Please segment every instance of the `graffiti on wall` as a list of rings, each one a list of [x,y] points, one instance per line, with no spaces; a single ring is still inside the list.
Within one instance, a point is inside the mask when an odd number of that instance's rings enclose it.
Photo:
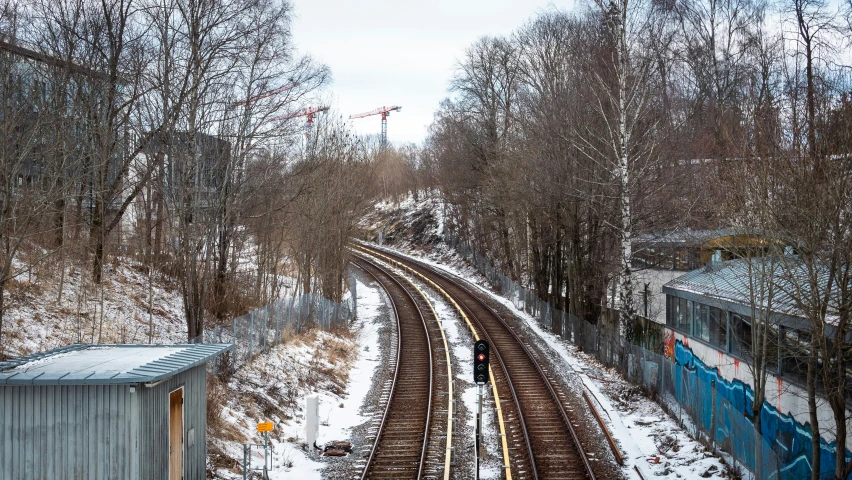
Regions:
[[[753,388],[735,377],[729,381],[722,376],[717,366],[706,365],[684,341],[677,340],[673,332],[667,330],[665,336],[665,354],[674,360],[671,371],[675,395],[678,403],[695,413],[695,421],[722,450],[732,455],[752,471],[774,472],[766,476],[770,478],[795,479],[811,478],[811,432],[810,423],[798,423],[790,413],[784,413],[774,406],[764,401],[760,411],[760,436],[755,430],[753,409],[754,393]],[[835,442],[827,442],[821,437],[821,464],[822,478],[833,478]],[[852,452],[846,451],[847,459],[852,459]]]

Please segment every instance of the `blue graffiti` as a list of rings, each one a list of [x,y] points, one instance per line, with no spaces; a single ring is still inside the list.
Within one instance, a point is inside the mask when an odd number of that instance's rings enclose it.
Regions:
[[[811,479],[811,444],[812,434],[810,424],[797,422],[790,413],[782,413],[765,401],[760,411],[761,434],[763,438],[759,449],[755,447],[759,439],[755,433],[752,409],[754,391],[750,386],[735,378],[729,382],[722,377],[717,367],[708,366],[695,356],[691,349],[679,340],[675,342],[674,357],[675,363],[685,368],[673,368],[674,392],[680,405],[691,406],[696,415],[695,421],[706,432],[711,432],[717,444],[752,471],[759,467],[766,478],[779,478],[783,480]],[[836,442],[826,442],[824,438],[820,438],[821,478],[834,479],[834,455]],[[846,450],[847,461],[852,460],[852,452]]]

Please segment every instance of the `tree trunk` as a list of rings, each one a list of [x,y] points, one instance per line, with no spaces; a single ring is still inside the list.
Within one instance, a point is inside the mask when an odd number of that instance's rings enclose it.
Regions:
[[[94,284],[100,284],[102,279],[104,251],[103,205],[99,200],[95,206],[95,211],[92,220],[92,226],[90,232],[90,241],[94,242],[93,255],[94,253],[92,273]]]
[[[152,260],[158,264],[162,261],[163,243],[163,220],[164,214],[165,179],[164,152],[159,152],[156,156],[158,176],[157,186],[154,190],[156,209],[154,224],[154,238],[152,248]],[[164,142],[170,142],[170,137],[166,131],[160,138],[165,138]],[[169,148],[167,143],[166,148]]]
[[[60,248],[63,246],[64,238],[65,211],[66,205],[64,195],[58,200],[56,202],[56,215],[54,223],[55,234],[54,247]],[[60,174],[58,177],[60,177],[60,190],[64,192],[61,178],[64,176]]]
[[[3,338],[4,331],[5,307],[5,293],[6,275],[0,278],[0,359],[4,359],[6,355],[5,349],[6,343]]]
[[[813,348],[808,358],[807,377],[807,400],[809,412],[809,417],[812,437],[811,444],[811,449],[812,457],[811,461],[812,471],[811,480],[820,480],[820,471],[821,467],[820,463],[820,442],[819,419],[817,413],[817,398],[816,387],[817,365],[817,356],[816,349]]]

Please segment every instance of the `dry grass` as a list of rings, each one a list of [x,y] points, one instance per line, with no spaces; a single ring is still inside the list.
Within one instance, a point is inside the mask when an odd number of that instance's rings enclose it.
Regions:
[[[27,301],[29,299],[33,299],[41,295],[44,291],[44,287],[42,283],[29,281],[26,275],[17,278],[13,278],[8,281],[5,286],[5,292],[8,297],[9,301],[18,303]]]
[[[223,409],[232,394],[221,380],[215,375],[208,375],[207,390],[207,410],[206,414],[208,435],[210,435],[214,438],[230,441],[242,441],[242,435],[234,426],[222,419],[222,415]]]
[[[323,335],[319,337],[315,334],[314,338],[315,352],[308,363],[308,374],[306,380],[307,386],[311,388],[321,388],[340,396],[345,392],[345,388],[349,378],[349,372],[351,365],[357,357],[358,351],[357,343],[352,341],[357,333],[346,330],[340,329],[333,333],[338,336]]]
[[[228,375],[211,376],[208,382],[208,404],[207,417],[210,445],[218,444],[218,448],[211,448],[211,463],[216,468],[231,470],[236,459],[225,458],[222,442],[244,443],[246,431],[223,419],[223,409],[227,406],[241,410],[244,415],[242,423],[266,420],[285,421],[300,414],[299,399],[308,391],[325,391],[340,395],[344,394],[350,370],[358,355],[357,331],[353,332],[346,329],[337,329],[331,332],[311,328],[296,334],[290,328],[282,334],[283,344],[301,348],[308,347],[311,353],[295,358],[288,358],[286,351],[272,349],[267,355],[281,355],[282,371],[266,371],[258,378],[256,373],[245,375],[241,372],[232,372]],[[256,363],[242,367],[246,369],[262,368]]]

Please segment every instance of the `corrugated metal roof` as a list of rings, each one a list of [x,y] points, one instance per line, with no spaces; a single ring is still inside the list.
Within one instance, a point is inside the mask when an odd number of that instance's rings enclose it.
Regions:
[[[705,230],[693,230],[689,229],[640,235],[635,238],[634,242],[639,244],[675,246],[693,246],[702,244],[718,238],[743,235],[765,235],[765,232],[761,232],[757,230],[742,228],[721,228],[723,229]]]
[[[715,263],[687,273],[665,284],[662,288],[689,292],[707,297],[750,306],[752,299],[759,308],[767,308],[770,301],[769,287],[771,282],[771,311],[793,316],[801,316],[801,306],[796,298],[807,299],[810,289],[809,282],[805,281],[808,273],[801,261],[794,257],[761,258],[739,259]],[[825,288],[828,282],[825,272],[817,271],[819,289]],[[836,309],[837,302],[830,302],[828,320],[831,321]]]
[[[232,348],[234,344],[127,345],[76,344],[7,361],[0,363],[0,385],[63,385],[139,383],[155,382],[172,376],[199,365]]]

